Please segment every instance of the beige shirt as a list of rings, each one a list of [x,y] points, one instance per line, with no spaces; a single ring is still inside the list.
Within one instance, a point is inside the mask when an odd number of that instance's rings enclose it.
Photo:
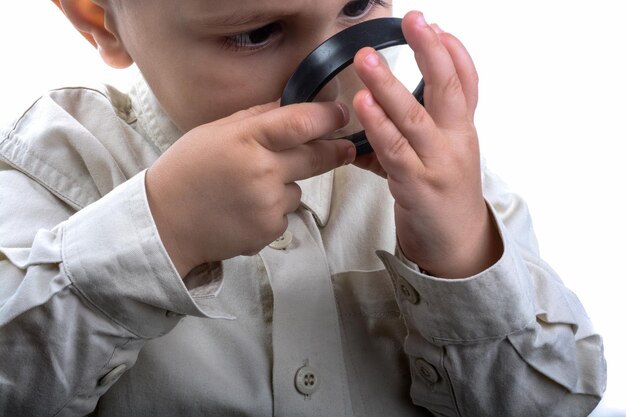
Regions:
[[[528,416],[584,416],[593,409],[605,388],[606,372],[601,342],[578,300],[540,258],[525,204],[484,168],[483,190],[497,221],[505,249],[502,258],[488,270],[467,279],[447,280],[427,276],[397,254],[392,201],[385,180],[350,165],[302,182],[302,206],[289,217],[288,232],[255,256],[236,258],[197,268],[183,284],[165,251],[148,208],[143,173],[180,135],[141,79],[128,96],[107,87],[102,92],[85,88],[58,89],[41,98],[13,125],[0,132],[0,416],[65,416],[90,414],[102,416]]]

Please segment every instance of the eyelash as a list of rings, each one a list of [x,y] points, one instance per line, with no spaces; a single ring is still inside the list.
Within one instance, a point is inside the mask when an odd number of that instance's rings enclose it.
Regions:
[[[277,21],[253,30],[229,36],[224,39],[224,48],[231,49],[236,51],[243,50],[253,51],[261,49],[268,45],[280,34],[281,26]],[[345,12],[349,6],[358,5],[366,1],[365,9],[359,16],[346,16],[350,21],[357,22],[362,19],[370,12],[373,7],[386,7],[390,4],[385,0],[352,0],[347,3],[341,11]],[[250,42],[254,37],[260,35],[266,37],[263,41],[258,43]]]
[[[240,50],[244,49],[252,51],[254,50],[261,49],[271,42],[279,34],[281,27],[280,23],[274,22],[253,30],[229,36],[224,39],[224,47],[227,49]],[[267,38],[262,42],[257,43],[251,42],[256,35],[267,36]]]
[[[358,20],[362,18],[374,7],[386,7],[390,4],[385,0],[366,0],[367,4],[364,12],[357,16],[346,16],[352,20]],[[348,6],[357,4],[364,0],[354,0],[349,2],[344,6],[343,11],[345,11]]]

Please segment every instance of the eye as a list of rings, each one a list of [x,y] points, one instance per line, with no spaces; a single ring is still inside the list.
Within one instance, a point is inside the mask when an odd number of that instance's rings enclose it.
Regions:
[[[387,2],[383,0],[354,0],[347,3],[342,10],[342,13],[347,17],[351,19],[356,19],[360,18],[364,16],[370,11],[372,7],[377,6],[388,6]]]
[[[250,31],[229,36],[225,38],[225,46],[236,50],[243,49],[253,50],[262,48],[269,44],[275,38],[281,34],[281,24],[275,22]]]

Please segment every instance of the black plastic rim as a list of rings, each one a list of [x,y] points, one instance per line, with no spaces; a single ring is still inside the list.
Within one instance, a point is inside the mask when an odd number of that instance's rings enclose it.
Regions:
[[[379,50],[394,46],[407,44],[401,28],[402,18],[380,18],[363,22],[350,27],[336,34],[321,44],[302,61],[291,76],[283,92],[281,99],[281,106],[304,102],[311,102],[326,84],[340,72],[353,63],[354,57],[361,48],[370,47]],[[373,151],[363,130],[346,137],[355,144],[358,156]],[[422,79],[412,94],[423,105],[424,80]]]

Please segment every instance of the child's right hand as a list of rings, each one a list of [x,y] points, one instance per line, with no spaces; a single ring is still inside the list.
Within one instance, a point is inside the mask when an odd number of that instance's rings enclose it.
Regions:
[[[150,208],[163,243],[180,275],[184,277],[192,268],[203,263],[256,253],[283,233],[287,226],[287,214],[296,210],[300,203],[301,191],[295,181],[312,177],[353,161],[356,155],[353,143],[343,139],[313,141],[344,126],[349,116],[346,109],[335,103],[304,103],[279,108],[276,102],[239,112],[229,117],[193,129],[184,135],[154,163],[146,174],[146,187]]]

